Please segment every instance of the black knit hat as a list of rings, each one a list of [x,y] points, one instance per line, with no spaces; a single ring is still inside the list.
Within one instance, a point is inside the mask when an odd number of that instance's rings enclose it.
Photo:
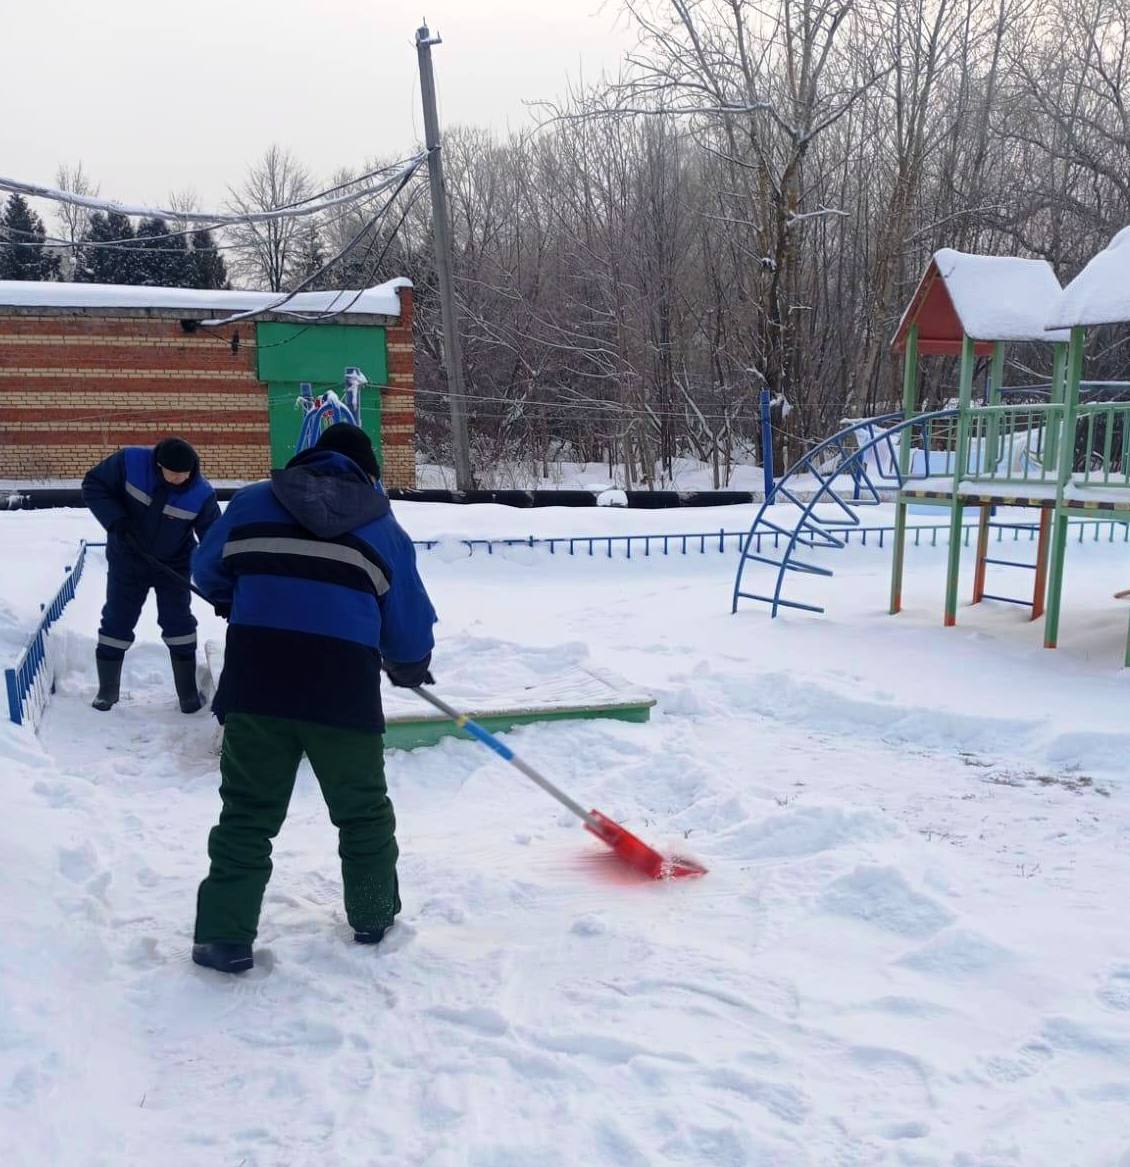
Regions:
[[[347,422],[338,422],[325,429],[321,434],[314,448],[320,451],[333,451],[348,457],[373,479],[379,478],[380,470],[370,438],[361,428]]]
[[[155,459],[158,465],[175,473],[191,472],[197,468],[198,460],[196,453],[189,443],[178,437],[169,437],[158,443],[154,450]]]

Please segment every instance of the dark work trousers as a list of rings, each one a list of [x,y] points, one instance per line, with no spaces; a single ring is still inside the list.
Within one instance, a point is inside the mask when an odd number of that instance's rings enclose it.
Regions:
[[[383,762],[383,738],[378,732],[338,728],[309,722],[232,712],[225,718],[221,765],[221,815],[209,838],[210,871],[199,888],[195,932],[196,943],[251,943],[256,937],[263,895],[272,870],[271,845],[285,819],[302,755],[308,756],[327,805],[331,821],[338,829],[345,912],[349,923],[356,932],[377,931],[390,925],[400,909],[396,869],[398,855],[393,807],[387,793]]]
[[[190,610],[190,590],[124,547],[117,547],[108,553],[107,599],[102,611],[96,654],[99,659],[120,660],[134,641],[134,630],[150,589],[156,592],[157,614],[163,640],[173,657],[195,659],[197,646],[196,621]],[[187,562],[170,564],[170,569],[187,578],[190,566]]]

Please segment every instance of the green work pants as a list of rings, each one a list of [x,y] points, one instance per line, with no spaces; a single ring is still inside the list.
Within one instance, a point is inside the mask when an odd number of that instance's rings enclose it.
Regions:
[[[263,896],[271,873],[271,843],[285,819],[300,761],[305,753],[318,780],[333,824],[338,828],[346,916],[354,931],[374,931],[388,926],[400,908],[396,870],[395,819],[384,776],[382,735],[374,732],[344,729],[295,720],[235,713],[226,717],[221,762],[221,816],[209,837],[210,872],[199,888],[195,932],[196,943],[221,942],[251,943],[256,935]]]

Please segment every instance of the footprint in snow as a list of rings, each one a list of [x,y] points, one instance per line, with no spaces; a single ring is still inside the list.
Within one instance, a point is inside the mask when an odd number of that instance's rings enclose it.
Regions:
[[[481,1007],[461,1008],[442,1006],[433,1006],[426,1011],[430,1016],[487,1036],[503,1036],[509,1032],[510,1025],[506,1018],[495,1010]]]
[[[1033,1076],[1045,1067],[1055,1056],[1054,1050],[1047,1044],[1040,1042],[1032,1042],[1020,1048],[1013,1056],[992,1056],[985,1060],[985,1070],[989,1077],[1001,1083],[1015,1083]]]
[[[1110,1034],[1107,1030],[1097,1028],[1071,1018],[1060,1016],[1046,1019],[1043,1026],[1043,1036],[1052,1047],[1061,1052],[1105,1056],[1124,1063],[1130,1062],[1130,1041]]]
[[[1100,1002],[1108,1008],[1122,1012],[1130,1011],[1130,967],[1121,966],[1112,969],[1106,984],[1096,991],[1096,995]]]
[[[74,848],[60,847],[58,853],[58,867],[61,874],[74,883],[86,883],[98,873],[99,867],[98,855],[93,845],[87,841]]]
[[[926,1122],[908,1121],[889,1124],[881,1129],[879,1133],[883,1138],[891,1141],[926,1138],[930,1132],[930,1127]]]

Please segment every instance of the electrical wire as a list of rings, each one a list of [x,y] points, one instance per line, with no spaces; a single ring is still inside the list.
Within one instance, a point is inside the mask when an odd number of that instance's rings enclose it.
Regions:
[[[113,212],[130,217],[158,218],[187,222],[211,223],[216,226],[268,222],[285,219],[306,217],[380,193],[397,182],[398,174],[371,187],[314,203],[302,201],[277,209],[253,212],[200,212],[138,206],[38,185],[0,176],[0,189],[30,197],[37,197],[95,211]],[[416,166],[428,156],[423,152],[411,158],[409,165]]]
[[[281,308],[301,292],[312,285],[338,262],[350,254],[363,240],[367,232],[378,224],[392,202],[428,157],[428,151],[416,157],[398,177],[399,181],[393,193],[373,218],[366,222],[338,253],[319,269],[304,279],[280,300],[260,308],[234,314],[224,318],[201,321],[201,327],[219,327],[268,313],[285,315],[315,323],[328,317],[341,314],[331,312],[313,313],[280,312]],[[350,304],[355,303],[367,289],[361,289]],[[371,239],[370,248],[374,245]]]

